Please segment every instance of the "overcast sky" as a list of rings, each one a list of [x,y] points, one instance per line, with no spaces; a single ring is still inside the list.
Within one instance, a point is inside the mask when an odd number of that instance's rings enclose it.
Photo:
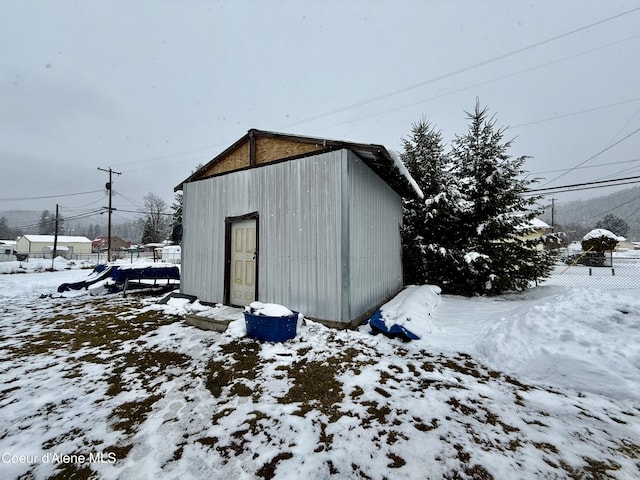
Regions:
[[[119,209],[114,221],[134,219],[147,193],[157,194],[171,205],[174,186],[252,128],[379,144],[401,151],[401,139],[409,136],[412,123],[424,117],[440,129],[448,143],[468,128],[465,112],[473,109],[477,96],[514,139],[512,156],[530,155],[525,169],[558,185],[640,175],[640,6],[637,1],[467,1],[461,0],[367,1],[191,1],[187,0],[123,1],[0,1],[0,211],[20,209],[54,210],[57,203],[66,217],[106,206],[106,174],[97,168],[111,168],[123,174],[114,177],[114,207]],[[582,196],[612,193],[609,188],[583,192]],[[564,170],[584,166],[563,176]]]

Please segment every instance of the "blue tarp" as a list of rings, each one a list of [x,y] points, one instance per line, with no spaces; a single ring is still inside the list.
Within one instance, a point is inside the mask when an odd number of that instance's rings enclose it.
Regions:
[[[178,266],[150,266],[135,268],[128,267],[122,269],[115,265],[111,265],[99,264],[93,271],[86,280],[74,283],[64,283],[58,287],[58,292],[63,292],[71,290],[80,290],[86,288],[96,282],[110,278],[114,281],[116,287],[111,289],[116,291],[122,287],[127,280],[158,279],[169,279],[180,280],[180,272]]]
[[[112,278],[117,283],[123,283],[127,280],[150,279],[171,279],[180,280],[180,273],[177,266],[162,267],[125,268],[125,269],[116,268],[112,272]]]
[[[377,310],[373,315],[369,321],[369,324],[374,334],[381,333],[389,337],[394,338],[398,337],[405,341],[418,340],[420,337],[398,324],[394,324],[390,327],[387,327],[382,316],[382,310]]]
[[[93,284],[111,277],[111,269],[116,267],[108,266],[104,264],[100,264],[94,268],[94,269],[85,280],[73,283],[64,283],[59,286],[57,290],[60,293],[72,290],[82,290]]]

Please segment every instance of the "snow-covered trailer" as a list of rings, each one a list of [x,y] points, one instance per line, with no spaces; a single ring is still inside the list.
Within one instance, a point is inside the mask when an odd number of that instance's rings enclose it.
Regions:
[[[399,291],[403,287],[400,230],[402,219],[402,196],[416,194],[396,157],[381,145],[361,144],[255,130],[250,131],[175,188],[183,191],[183,221],[181,293],[197,296],[202,301],[244,306],[255,300],[283,304],[310,317],[334,326],[353,326]]]
[[[10,240],[0,240],[0,262],[9,261],[15,261],[16,257],[14,253],[16,245],[16,241]]]

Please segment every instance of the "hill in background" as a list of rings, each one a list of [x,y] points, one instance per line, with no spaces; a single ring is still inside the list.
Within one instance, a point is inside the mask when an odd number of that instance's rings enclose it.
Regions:
[[[556,231],[562,231],[566,232],[570,241],[579,240],[608,214],[612,214],[623,219],[629,226],[629,231],[626,236],[629,241],[640,241],[640,185],[607,195],[584,200],[580,200],[568,202],[555,202],[553,223]],[[10,228],[23,227],[24,233],[39,233],[37,228],[42,212],[14,210],[10,211],[0,212],[0,218],[5,217]],[[106,234],[107,228],[106,220],[98,216],[86,219],[65,221],[65,234],[74,235],[88,235],[91,226],[99,225],[101,230]],[[141,230],[135,222],[126,222],[122,224],[114,224],[114,234],[124,239],[135,243],[140,241]],[[551,225],[552,221],[551,207],[549,206],[540,218]]]
[[[65,235],[84,236],[93,239],[97,237],[106,235],[108,230],[106,216],[97,216],[70,220],[63,217],[64,223],[60,233]],[[39,227],[42,211],[24,210],[12,210],[10,211],[0,211],[0,218],[4,217],[7,221],[8,226],[14,234],[40,234]],[[139,243],[142,233],[142,225],[140,220],[131,220],[123,222],[114,222],[112,226],[112,234],[132,243]]]
[[[556,231],[565,231],[569,236],[569,240],[579,240],[589,231],[596,227],[597,222],[602,220],[606,214],[612,214],[624,220],[629,226],[629,231],[626,236],[627,240],[634,241],[640,241],[640,185],[607,195],[585,200],[580,200],[568,202],[555,202],[553,223]],[[550,224],[552,223],[552,210],[549,205],[541,219]]]

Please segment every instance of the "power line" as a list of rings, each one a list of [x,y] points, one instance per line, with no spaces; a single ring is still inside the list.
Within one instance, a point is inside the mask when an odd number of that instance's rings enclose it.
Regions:
[[[102,201],[106,195],[104,191],[100,191],[101,195],[95,200],[85,204],[72,207],[63,205],[60,205],[60,207],[65,209],[66,210],[75,211],[82,210],[86,208],[94,205]]]
[[[640,101],[640,97],[633,98],[623,101],[600,106],[587,109],[566,114],[550,117],[543,119],[539,120],[516,125],[509,127],[512,128],[516,128],[533,125],[550,121],[568,117],[591,112],[603,109],[625,104]]]
[[[633,216],[640,211],[640,207],[639,207],[630,214],[625,217],[624,220],[627,220]]]
[[[349,110],[415,89],[434,82],[441,80],[475,69],[538,47],[596,26],[635,12],[640,10],[640,6],[635,8],[621,13],[558,35],[549,38],[491,58],[423,81],[401,88],[397,90],[366,99],[356,103],[297,121],[283,126],[283,128],[287,128],[329,116]]]
[[[122,192],[118,191],[114,191],[115,194],[120,196],[127,200],[131,204],[139,208],[144,208],[143,205],[142,205],[129,197],[123,194]]]
[[[102,190],[95,190],[97,191],[80,192],[76,193],[53,195],[48,196],[30,197],[24,197],[2,198],[1,197],[0,202],[17,201],[36,200],[65,197],[82,195],[95,193],[102,192]]]
[[[633,135],[640,132],[640,127],[632,132],[621,139],[611,144],[600,151],[594,155],[588,158],[577,165],[569,169],[563,173],[548,181],[541,186],[547,185],[562,177],[595,158],[631,137]]]
[[[590,219],[598,217],[606,214],[618,208],[633,202],[640,199],[640,196],[639,196],[632,198],[632,199],[614,207],[606,211],[596,215],[590,217]]]
[[[588,189],[609,187],[636,183],[640,183],[640,176],[634,176],[630,177],[620,178],[609,180],[597,181],[581,183],[552,187],[532,189],[527,190],[528,194],[538,194],[543,193],[545,194],[560,193],[571,191],[587,190]],[[559,189],[567,189],[565,190],[557,190]]]
[[[118,212],[122,212],[140,214],[146,214],[149,212],[143,211],[137,211],[131,210],[117,209]],[[171,216],[173,215],[173,213],[156,212],[160,215]]]
[[[77,220],[85,218],[89,218],[93,216],[99,215],[104,213],[104,210],[100,209],[101,210],[94,210],[75,215],[67,217],[62,217],[62,221],[68,221]],[[39,220],[37,223],[27,224],[25,225],[11,226],[11,229],[17,230],[18,229],[24,229],[28,228],[37,227],[41,224]]]
[[[640,167],[640,166],[632,166],[617,171],[613,173],[596,178],[595,180],[603,180],[623,174],[627,173],[627,174],[639,169]]]
[[[574,34],[590,28],[638,11],[639,7],[621,13],[550,38],[460,69],[412,85],[327,112],[279,126],[278,129],[285,129],[356,108],[388,97],[393,96],[448,77],[474,69],[537,47]],[[423,103],[510,77],[583,55],[639,37],[639,34],[585,51],[513,73],[446,93],[400,106],[380,112],[350,120],[319,129],[311,130],[315,131],[334,127],[387,113],[418,104]],[[228,144],[224,142],[217,143],[178,152],[135,160],[127,163],[137,163],[168,158],[200,152]],[[633,99],[610,106],[637,100]],[[586,112],[576,112],[568,115],[573,115]],[[606,108],[608,106],[601,106],[594,109]],[[516,127],[526,126],[530,124],[523,124]],[[548,120],[541,120],[533,123],[538,123]]]
[[[637,159],[630,160],[611,162],[600,164],[585,166],[574,168],[575,170],[582,169],[594,168],[606,166],[610,166],[620,164],[636,162],[640,162],[640,158],[635,158]],[[533,173],[529,174],[535,176],[550,173],[564,172],[568,169],[557,169],[555,170],[551,170]]]
[[[423,103],[425,103],[479,87],[535,70],[551,65],[594,52],[632,39],[639,38],[640,35],[635,35],[630,37],[585,51],[531,67],[504,75],[468,86],[453,90],[424,99],[412,102],[367,115],[356,117],[358,118],[343,121],[338,123],[308,131],[311,133],[332,128],[397,111]],[[640,100],[640,97],[612,104],[593,108],[593,110],[596,110]],[[515,128],[540,123],[562,117],[561,116],[513,126],[509,128]],[[580,112],[574,112],[564,116],[571,116],[592,111],[592,110],[587,110]],[[279,127],[280,128],[287,128],[287,126]]]

